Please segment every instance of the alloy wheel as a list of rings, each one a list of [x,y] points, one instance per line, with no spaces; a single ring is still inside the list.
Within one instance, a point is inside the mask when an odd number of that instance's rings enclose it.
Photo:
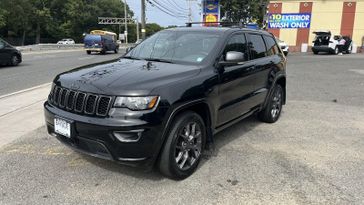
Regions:
[[[19,62],[19,60],[17,56],[15,54],[11,59],[12,66],[13,65],[17,65]]]
[[[196,122],[188,122],[178,133],[178,135],[176,139],[175,152],[175,161],[179,169],[183,170],[187,170],[197,162],[201,155],[202,145],[202,135],[201,126]]]
[[[282,93],[280,89],[277,89],[272,99],[272,103],[271,114],[273,118],[276,118],[280,114],[282,106]]]

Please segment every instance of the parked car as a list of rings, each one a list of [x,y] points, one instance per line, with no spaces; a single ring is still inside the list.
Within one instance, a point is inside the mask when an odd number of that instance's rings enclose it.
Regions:
[[[22,56],[21,52],[12,46],[4,40],[0,38],[0,65],[10,65],[15,66],[21,63],[22,61]]]
[[[286,59],[272,34],[263,31],[235,28],[178,28],[163,30],[145,40],[120,59],[115,61],[78,68],[58,75],[54,80],[48,99],[44,104],[47,131],[59,140],[73,149],[103,159],[113,160],[126,165],[150,168],[156,165],[164,175],[177,179],[183,179],[189,176],[196,170],[206,144],[211,143],[215,134],[251,115],[256,114],[262,122],[273,123],[278,120],[286,100]]]
[[[75,44],[75,41],[72,39],[63,39],[59,41],[58,40],[57,44],[66,45],[71,45]]]
[[[95,31],[91,31],[91,33],[86,35],[84,39],[84,47],[86,51],[87,54],[91,54],[93,52],[98,52],[102,54],[104,54],[109,51],[114,51],[114,53],[118,53],[119,49],[119,45],[117,41],[117,37],[116,33],[98,30],[93,30]]]
[[[289,51],[289,46],[283,41],[277,38],[276,39],[277,41],[279,46],[280,46],[282,50],[286,57],[288,55]]]
[[[316,35],[313,43],[312,50],[314,54],[318,54],[320,52],[324,52],[332,54],[338,54],[339,52],[339,47],[338,47],[341,36],[339,35],[332,35],[330,31],[314,31],[316,32],[312,32]],[[346,41],[346,43],[343,49],[343,52],[347,53],[351,53],[353,46],[352,41],[349,37],[345,36],[344,38]]]

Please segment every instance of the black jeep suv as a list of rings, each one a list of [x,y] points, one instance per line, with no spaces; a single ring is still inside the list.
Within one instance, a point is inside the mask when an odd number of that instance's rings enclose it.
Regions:
[[[178,28],[161,31],[144,41],[118,60],[79,68],[60,74],[55,78],[49,98],[44,104],[46,123],[48,132],[73,149],[97,157],[116,161],[127,165],[151,168],[156,165],[162,173],[173,178],[182,179],[192,174],[198,165],[206,143],[212,142],[214,134],[248,116],[256,113],[262,121],[270,123],[277,122],[286,100],[286,60],[273,35],[264,31],[235,28],[194,28]]]

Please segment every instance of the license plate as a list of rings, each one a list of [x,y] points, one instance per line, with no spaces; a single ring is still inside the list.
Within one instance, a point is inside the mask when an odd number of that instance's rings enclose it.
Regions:
[[[71,124],[65,120],[57,118],[55,118],[54,121],[54,127],[55,133],[59,134],[68,138],[71,138]]]

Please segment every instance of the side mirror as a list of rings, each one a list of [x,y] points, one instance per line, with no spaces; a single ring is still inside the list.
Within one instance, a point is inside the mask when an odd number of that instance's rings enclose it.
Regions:
[[[232,51],[228,52],[227,53],[225,59],[226,61],[231,62],[236,62],[236,63],[245,61],[246,60],[245,58],[245,54],[240,52]]]
[[[219,64],[223,66],[227,66],[236,65],[240,63],[242,63],[248,59],[245,58],[245,54],[241,52],[231,51],[230,51],[226,53],[225,61],[220,61]]]

